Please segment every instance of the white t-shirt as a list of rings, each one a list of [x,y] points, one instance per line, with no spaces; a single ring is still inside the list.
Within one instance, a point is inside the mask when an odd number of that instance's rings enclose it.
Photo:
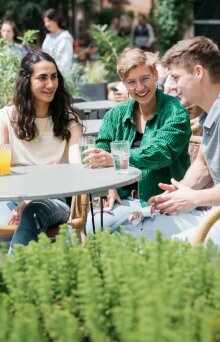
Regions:
[[[73,40],[74,42],[72,35],[66,30],[60,30],[56,35],[52,35],[48,33],[45,38],[42,45],[42,50],[45,52],[49,53],[55,60],[60,71],[64,75],[70,71],[72,65],[73,55]]]
[[[51,117],[45,118],[35,118],[35,123],[40,134],[33,140],[29,141],[18,139],[15,134],[11,122],[12,114],[15,106],[7,106],[0,110],[0,120],[7,126],[9,134],[9,142],[11,147],[12,159],[12,165],[38,165],[53,164],[68,163],[68,142],[60,137],[55,137],[53,131],[53,123]],[[70,122],[69,130],[70,129],[77,124],[74,120]]]

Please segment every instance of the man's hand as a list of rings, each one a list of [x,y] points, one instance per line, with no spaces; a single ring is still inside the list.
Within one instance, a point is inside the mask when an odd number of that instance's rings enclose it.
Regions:
[[[21,215],[24,208],[27,204],[29,202],[22,201],[19,205],[12,210],[9,220],[8,224],[11,225],[18,225],[20,220]]]
[[[195,196],[195,191],[188,187],[173,179],[171,179],[172,185],[160,184],[161,189],[166,190],[163,194],[151,197],[148,204],[154,204],[154,210],[158,210],[162,213],[169,214],[178,214],[183,212],[188,211],[196,207],[195,201],[194,200]]]
[[[104,205],[105,209],[105,211],[112,211],[112,210],[114,206],[115,202],[117,202],[122,205],[124,204],[123,200],[120,199],[122,198],[120,198],[116,189],[110,189],[108,193],[107,200]]]
[[[84,154],[88,155],[85,159],[84,157],[84,162],[92,168],[105,167],[110,167],[114,165],[113,162],[112,154],[104,150],[96,148],[90,148],[84,152],[86,153]]]

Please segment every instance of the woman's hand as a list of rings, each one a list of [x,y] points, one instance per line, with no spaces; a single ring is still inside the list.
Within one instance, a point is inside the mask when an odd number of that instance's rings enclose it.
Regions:
[[[97,148],[90,148],[84,152],[86,153],[84,154],[88,155],[85,159],[84,157],[84,162],[92,168],[105,167],[110,167],[114,165],[113,162],[112,154],[104,150]]]
[[[120,198],[116,189],[110,189],[108,193],[107,199],[105,203],[104,202],[105,211],[112,211],[112,210],[114,206],[115,202],[117,202],[122,205],[124,204],[123,200],[120,199],[122,198]]]
[[[17,225],[19,224],[21,215],[24,208],[26,206],[29,201],[23,201],[13,209],[9,218],[9,222],[7,223],[10,225]]]

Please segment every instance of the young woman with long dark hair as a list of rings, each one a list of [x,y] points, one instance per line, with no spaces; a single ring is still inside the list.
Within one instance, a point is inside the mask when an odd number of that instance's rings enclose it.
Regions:
[[[14,94],[13,106],[4,107],[0,112],[0,144],[10,144],[12,155],[12,165],[37,165],[67,163],[80,163],[80,157],[78,145],[78,141],[82,135],[82,125],[71,106],[71,98],[65,89],[63,77],[58,68],[53,58],[47,53],[40,51],[31,51],[23,58]],[[69,212],[69,208],[64,199],[50,199],[40,201],[0,202],[0,215],[2,224],[19,224],[12,241],[12,246],[16,243],[27,244],[31,240],[37,240],[37,236],[41,231],[45,231],[54,225],[68,221]]]

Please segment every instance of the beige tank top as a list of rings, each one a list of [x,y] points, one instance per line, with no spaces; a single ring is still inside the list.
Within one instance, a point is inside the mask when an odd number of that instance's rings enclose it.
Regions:
[[[10,106],[11,107],[5,107],[0,110],[0,120],[7,126],[9,134],[9,142],[11,147],[12,157],[12,165],[40,165],[51,164],[68,163],[68,145],[67,141],[59,137],[54,137],[53,130],[53,123],[51,117],[45,118],[36,118],[35,123],[39,132],[39,134],[34,140],[30,141],[21,140],[17,138],[11,125],[12,114],[14,107]],[[75,121],[71,121],[69,129],[70,129],[77,124]]]

